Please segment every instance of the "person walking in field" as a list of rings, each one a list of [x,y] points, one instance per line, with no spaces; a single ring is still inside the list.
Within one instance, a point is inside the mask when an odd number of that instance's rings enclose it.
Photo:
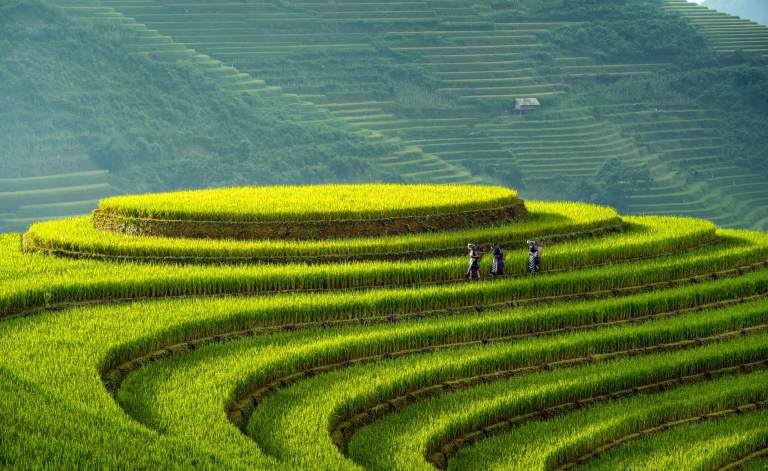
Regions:
[[[532,274],[540,270],[540,253],[538,248],[533,240],[527,241],[529,248],[529,270]]]
[[[491,276],[503,276],[504,269],[505,265],[504,260],[504,256],[503,252],[500,248],[498,243],[494,243],[492,247],[493,249],[493,265],[492,269]]]
[[[474,244],[468,244],[469,254],[470,255],[469,268],[466,275],[471,280],[476,273],[476,278],[479,279],[480,275],[479,260],[480,256]]]

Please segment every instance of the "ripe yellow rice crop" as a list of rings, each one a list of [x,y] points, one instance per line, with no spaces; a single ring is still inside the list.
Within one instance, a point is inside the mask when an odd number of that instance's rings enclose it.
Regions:
[[[339,290],[432,283],[460,280],[467,268],[467,257],[399,262],[375,262],[328,265],[289,264],[285,266],[255,265],[180,266],[164,264],[116,263],[63,259],[42,254],[25,254],[20,250],[19,235],[0,236],[0,312],[0,317],[45,303],[76,302],[107,298],[128,298],[239,293],[271,293],[290,290]],[[765,260],[768,256],[768,235],[752,232],[717,230],[722,243],[693,251],[664,257],[541,276],[502,280],[488,284],[478,291],[476,285],[463,283],[456,285],[476,291],[483,303],[543,296],[558,296],[654,283],[718,271]],[[674,238],[663,232],[666,225],[673,232],[684,225],[667,224],[665,218],[637,218],[638,225],[647,226],[629,240],[629,247],[614,243],[626,233],[591,241],[576,241],[553,246],[543,257],[544,270],[577,266],[585,259],[597,263],[613,262],[629,256],[644,256],[682,249],[709,240],[710,233],[704,220],[684,237]],[[427,287],[409,288],[412,298],[404,291],[387,297],[387,312],[396,312],[406,304],[410,310],[423,310],[435,305],[435,295],[427,295]],[[510,273],[525,271],[528,251],[517,251],[507,258]],[[345,291],[350,299],[358,299],[359,291]],[[448,288],[439,284],[432,286],[439,292]],[[347,309],[338,304],[331,309]]]
[[[517,192],[503,187],[458,185],[427,185],[367,184],[357,185],[274,186],[228,188],[113,197],[100,201],[99,208],[103,213],[128,217],[171,220],[263,222],[278,221],[324,221],[358,219],[373,219],[455,213],[463,211],[480,210],[509,206],[517,202]]]
[[[88,217],[35,223],[29,231],[33,245],[42,249],[113,256],[140,257],[217,257],[224,258],[263,257],[310,257],[330,255],[382,254],[464,247],[468,243],[482,244],[499,243],[591,230],[617,224],[620,218],[613,209],[589,204],[569,202],[525,202],[532,219],[523,223],[504,226],[472,229],[450,232],[415,234],[388,237],[314,241],[278,240],[258,240],[250,241],[207,239],[186,239],[146,236],[138,237],[114,232],[100,231],[93,228]]]
[[[623,232],[563,241],[545,247],[542,264],[545,273],[470,283],[443,283],[462,280],[469,257],[440,255],[423,260],[388,259],[363,263],[262,265],[254,264],[185,265],[68,259],[23,251],[19,234],[0,235],[0,443],[0,462],[30,469],[165,469],[352,469],[371,464],[353,450],[347,460],[332,443],[332,425],[366,410],[389,412],[399,396],[421,400],[440,390],[459,398],[452,386],[476,388],[481,380],[498,395],[460,395],[461,415],[433,415],[434,408],[413,404],[400,415],[407,419],[422,413],[419,423],[399,421],[397,434],[379,435],[375,423],[357,437],[383,437],[379,442],[365,442],[380,453],[398,452],[391,461],[410,471],[412,462],[429,468],[422,444],[443,443],[443,434],[417,432],[420,423],[463,433],[478,429],[481,420],[545,411],[569,401],[642,388],[695,375],[716,376],[726,367],[748,374],[737,365],[768,359],[765,328],[768,282],[768,245],[768,234],[717,229],[702,219],[627,216]],[[574,203],[529,203],[532,217],[526,222],[452,232],[324,241],[211,241],[136,237],[94,231],[86,218],[36,225],[29,236],[62,244],[103,245],[104,251],[206,255],[289,253],[378,253],[523,239],[616,225],[618,217],[612,209]],[[519,245],[509,244],[507,274],[526,273],[529,252]],[[280,393],[240,398],[274,381],[286,385],[302,380]],[[501,371],[531,366],[511,381],[492,383]],[[244,435],[226,419],[238,414],[249,427]],[[256,413],[248,416],[228,405],[257,405]],[[761,393],[759,381],[733,390]],[[586,361],[585,354],[597,361],[581,368],[559,369]],[[607,441],[619,437],[614,428],[598,437]],[[356,366],[322,376],[343,363]],[[205,296],[248,293],[271,296]],[[533,402],[517,401],[527,390]],[[75,306],[77,302],[97,300],[98,304]],[[174,295],[183,299],[143,300]],[[480,262],[486,274],[491,256]],[[707,413],[701,402],[686,401]],[[582,300],[564,303],[561,295]],[[719,400],[713,387],[711,401]]]

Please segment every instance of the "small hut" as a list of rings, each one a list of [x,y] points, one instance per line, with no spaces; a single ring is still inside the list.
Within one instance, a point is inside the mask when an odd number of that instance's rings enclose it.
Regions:
[[[515,99],[515,111],[519,114],[526,114],[530,111],[535,113],[536,108],[540,105],[539,101],[535,98],[525,98],[523,99]]]

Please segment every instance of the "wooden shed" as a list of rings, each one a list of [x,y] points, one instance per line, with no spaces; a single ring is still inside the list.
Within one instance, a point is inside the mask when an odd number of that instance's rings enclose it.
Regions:
[[[540,105],[539,101],[535,98],[525,98],[523,99],[515,99],[515,111],[519,114],[526,114],[529,112],[535,112],[536,108]]]

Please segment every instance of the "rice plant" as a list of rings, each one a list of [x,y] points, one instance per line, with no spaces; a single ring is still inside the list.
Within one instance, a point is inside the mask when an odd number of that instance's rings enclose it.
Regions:
[[[743,416],[735,415],[719,420],[702,419],[700,423],[678,428],[665,433],[650,435],[642,439],[611,451],[599,460],[589,462],[583,467],[587,470],[604,470],[615,469],[617,465],[626,470],[664,470],[673,469],[683,471],[705,469],[715,469],[729,464],[751,453],[768,447],[768,411],[762,410]]]
[[[368,469],[417,470],[434,469],[425,457],[438,446],[450,442],[468,432],[476,431],[518,416],[537,413],[543,409],[578,401],[588,402],[590,398],[638,388],[661,381],[717,369],[726,364],[699,363],[691,369],[685,358],[708,356],[710,347],[669,355],[647,356],[600,365],[592,365],[566,370],[558,370],[510,379],[423,401],[396,414],[390,415],[359,431],[353,437],[349,447],[351,458]],[[736,347],[741,341],[717,346],[724,352]],[[597,435],[597,440],[609,440],[616,437],[603,430],[604,435]],[[764,392],[753,389],[752,396],[760,399]],[[506,468],[502,466],[498,469],[543,469],[534,467]],[[589,432],[583,431],[572,438],[581,438]],[[547,460],[546,469],[552,469],[554,462]],[[522,449],[507,449],[509,454]],[[739,398],[738,392],[734,391],[734,400]],[[546,453],[546,447],[538,452]],[[264,415],[270,411],[265,407]]]
[[[303,241],[291,240],[250,240],[186,239],[148,236],[136,237],[114,232],[95,230],[87,217],[67,219],[33,224],[28,233],[34,247],[47,250],[59,250],[75,253],[131,257],[243,258],[278,257],[320,257],[330,255],[385,254],[425,251],[433,251],[429,256],[439,256],[443,252],[458,248],[463,251],[467,243],[484,244],[489,245],[496,242],[521,242],[531,238],[540,238],[604,228],[617,225],[620,219],[613,209],[587,204],[525,202],[532,219],[524,223],[449,232],[426,233],[387,237],[378,237],[336,240]],[[680,226],[683,222],[669,218],[670,225]],[[690,225],[701,225],[706,223],[687,220]]]
[[[18,249],[18,238],[6,235],[1,239],[2,261],[8,277],[0,286],[0,312],[5,314],[41,305],[43,292],[51,292],[53,302],[75,302],[102,299],[246,293],[272,293],[282,291],[303,291],[396,286],[412,284],[423,288],[392,287],[378,292],[388,303],[389,311],[427,309],[464,303],[469,299],[483,303],[546,296],[559,296],[663,282],[715,272],[739,265],[753,264],[768,258],[768,245],[763,234],[739,231],[719,231],[722,243],[694,251],[674,254],[660,258],[606,265],[584,270],[533,277],[507,278],[481,286],[465,284],[439,284],[446,281],[461,280],[466,269],[466,259],[453,258],[408,262],[374,262],[352,265],[318,265],[268,266],[260,265],[184,266],[61,260],[43,254],[25,255]],[[620,246],[605,249],[606,254],[625,250]],[[527,256],[524,252],[523,262],[516,269],[526,271]],[[563,263],[573,263],[569,256],[563,257]],[[344,294],[353,298],[359,294],[353,291]]]
[[[570,464],[588,453],[611,445],[613,440],[630,440],[638,434],[679,421],[730,409],[766,399],[766,392],[761,386],[767,379],[765,370],[756,373],[722,378],[717,380],[679,387],[668,392],[656,392],[634,396],[612,402],[607,402],[548,421],[533,421],[507,433],[482,441],[474,447],[462,450],[449,464],[448,470],[540,470],[553,469],[566,463]]]
[[[504,420],[608,394],[620,395],[674,379],[677,389],[644,401],[638,396],[606,427],[588,428],[578,441],[562,442],[552,453],[526,454],[525,465],[560,463],[634,430],[663,420],[723,409],[744,400],[763,400],[762,373],[739,372],[740,364],[768,359],[765,339],[768,235],[716,228],[707,221],[670,217],[619,217],[612,209],[583,204],[526,202],[532,218],[521,223],[459,231],[404,236],[317,241],[197,240],[132,237],[94,230],[86,217],[35,225],[27,235],[0,235],[0,368],[0,407],[0,460],[36,468],[150,469],[159,467],[282,470],[433,469],[426,459],[446,444]],[[468,243],[508,242],[507,277],[478,283],[462,283],[468,257],[459,255]],[[402,205],[395,196],[376,205],[344,199],[344,207],[327,205],[309,217],[377,217],[419,213],[424,207]],[[225,219],[285,217],[256,205],[232,205],[221,189],[204,210],[216,210]],[[544,245],[543,272],[526,277],[528,254],[520,242],[530,238],[555,240]],[[486,199],[443,200],[445,210],[517,200],[512,191]],[[339,425],[357,423],[364,426],[343,441],[353,460],[346,459],[335,445]],[[139,217],[175,217],[193,206],[174,197],[160,211]],[[367,255],[381,255],[384,261],[319,263],[323,258]],[[163,264],[163,258],[219,259],[230,264]],[[685,382],[726,369],[736,375],[695,386]],[[575,415],[562,417],[563,430],[592,420]],[[123,207],[149,212],[138,197]],[[271,257],[286,257],[283,265],[257,263]],[[298,202],[284,207],[297,214],[309,209]],[[540,430],[534,438],[545,444],[550,436]],[[716,395],[720,386],[731,391],[727,399]],[[393,416],[395,405],[413,404]],[[208,218],[194,210],[183,217]],[[486,273],[492,260],[487,256],[481,266]],[[103,255],[132,261],[107,261]],[[405,259],[417,251],[422,259]]]
[[[515,191],[500,187],[481,187],[466,185],[413,185],[370,184],[366,185],[333,185],[250,187],[187,191],[133,196],[121,196],[104,199],[98,205],[102,213],[137,218],[203,221],[237,221],[260,222],[285,221],[327,221],[351,219],[376,219],[411,216],[423,216],[502,207],[517,203],[517,195]]]

